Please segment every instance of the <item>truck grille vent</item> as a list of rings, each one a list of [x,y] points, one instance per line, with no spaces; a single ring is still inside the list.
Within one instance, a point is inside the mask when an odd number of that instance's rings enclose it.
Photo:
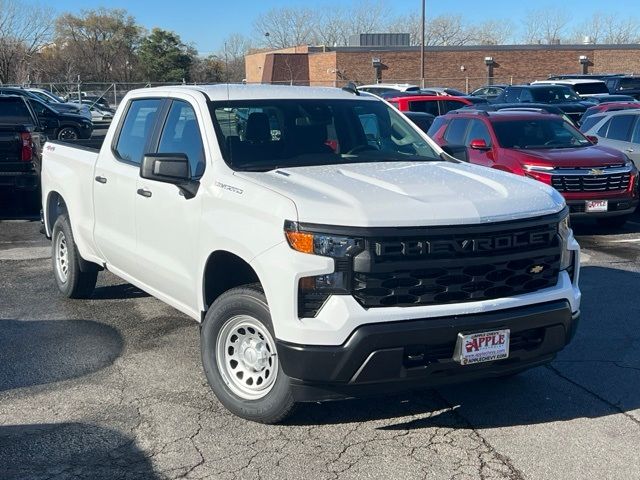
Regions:
[[[618,173],[614,174],[590,175],[552,175],[552,186],[557,190],[561,192],[600,192],[624,190],[628,189],[630,180],[630,173]]]

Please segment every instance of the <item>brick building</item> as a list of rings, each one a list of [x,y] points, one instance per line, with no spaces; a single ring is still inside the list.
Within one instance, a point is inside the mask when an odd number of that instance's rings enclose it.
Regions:
[[[589,73],[640,73],[640,44],[625,45],[520,45],[441,47],[426,47],[425,52],[425,84],[451,87],[470,90],[487,83],[490,68],[486,65],[488,58],[492,64],[493,83],[519,83],[546,78],[549,74],[581,73],[585,63]],[[351,81],[361,84],[376,83],[376,71],[372,63],[377,60],[380,64],[378,75],[382,82],[420,83],[420,47],[325,47],[300,46],[287,49],[255,52],[245,56],[246,75],[247,83],[285,83],[289,84],[339,86]]]

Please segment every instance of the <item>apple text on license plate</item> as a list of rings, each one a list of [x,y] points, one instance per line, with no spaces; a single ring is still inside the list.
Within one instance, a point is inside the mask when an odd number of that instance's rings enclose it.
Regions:
[[[604,212],[608,211],[608,200],[587,200],[586,203],[586,209],[585,207],[586,212]]]
[[[454,353],[454,360],[463,365],[494,361],[508,358],[509,354],[510,329],[502,329],[478,333],[466,334],[459,333]]]

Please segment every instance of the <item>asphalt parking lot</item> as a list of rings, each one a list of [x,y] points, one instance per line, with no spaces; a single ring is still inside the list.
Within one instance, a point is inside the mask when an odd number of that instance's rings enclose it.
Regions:
[[[49,243],[41,234],[33,213],[18,209],[15,196],[0,195],[0,334],[0,479],[158,479],[171,478],[352,479],[369,478],[402,479],[640,479],[640,303],[640,213],[620,231],[604,231],[589,223],[574,225],[583,250],[582,291],[582,323],[574,341],[552,364],[509,379],[491,380],[392,397],[303,406],[285,426],[263,426],[231,416],[218,402],[207,385],[200,363],[198,327],[191,319],[108,273],[102,273],[92,300],[70,301],[59,296],[51,273]]]

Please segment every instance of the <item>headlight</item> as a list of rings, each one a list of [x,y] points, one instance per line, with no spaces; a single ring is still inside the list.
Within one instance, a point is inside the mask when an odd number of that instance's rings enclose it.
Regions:
[[[312,232],[301,230],[296,222],[286,221],[284,230],[285,235],[290,246],[295,250],[304,253],[312,254],[336,258],[344,258],[352,255],[361,249],[362,240],[344,236]]]
[[[315,317],[327,299],[332,295],[347,295],[351,293],[351,257],[362,251],[363,243],[362,239],[338,235],[307,231],[303,229],[296,222],[286,221],[284,229],[284,233],[291,248],[299,252],[334,258],[334,272],[300,278],[298,285],[298,314],[300,318],[306,318]]]
[[[568,242],[570,237],[572,233],[570,226],[569,214],[559,222],[558,229],[558,233],[561,240],[561,249],[560,270],[566,270],[570,268],[573,262],[573,252],[568,249]]]

